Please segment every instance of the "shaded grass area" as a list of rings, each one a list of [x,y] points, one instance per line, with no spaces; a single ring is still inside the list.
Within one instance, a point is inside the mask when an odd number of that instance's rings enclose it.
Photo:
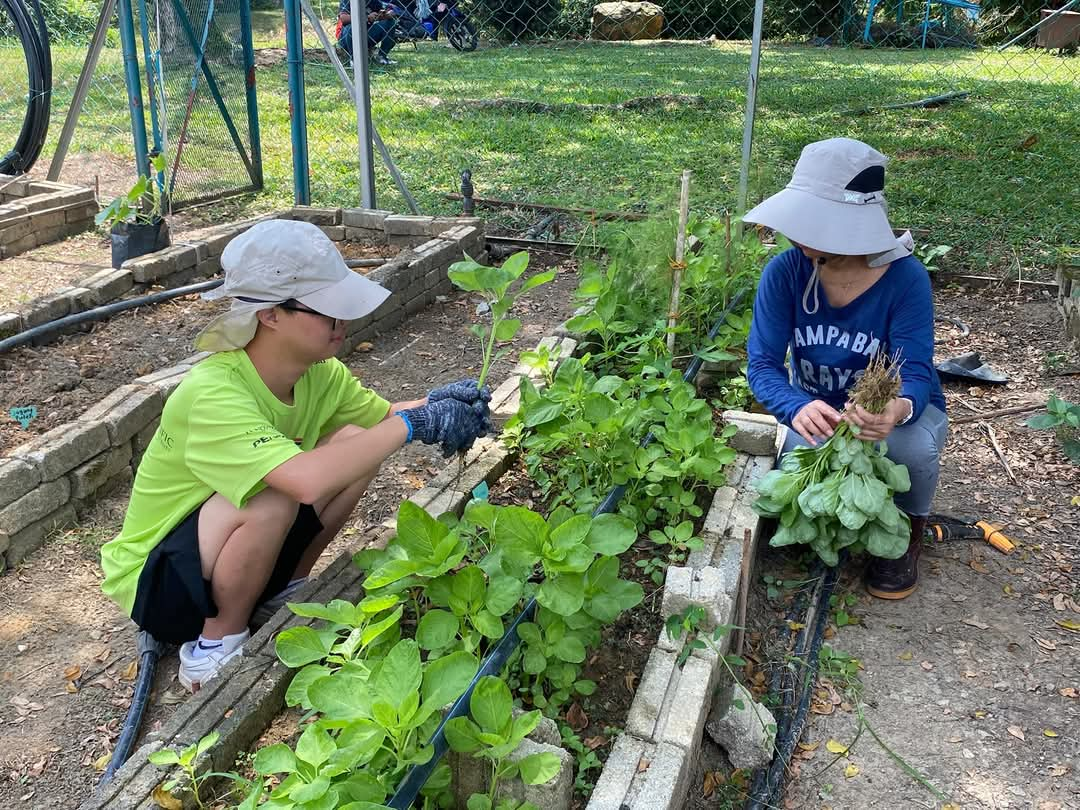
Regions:
[[[377,126],[424,212],[446,213],[457,207],[443,196],[458,189],[460,170],[471,167],[478,194],[572,205],[668,210],[675,199],[680,169],[694,169],[693,207],[703,213],[723,210],[735,204],[749,49],[742,43],[550,43],[542,46],[488,47],[463,55],[440,44],[425,43],[417,50],[402,44],[393,53],[400,64],[372,75],[373,116]],[[923,243],[953,245],[950,268],[1005,273],[1018,265],[1050,267],[1061,249],[1077,241],[1080,179],[1074,147],[1080,140],[1080,61],[1039,52],[869,50],[769,45],[763,55],[751,182],[752,201],[782,186],[804,143],[838,134],[866,140],[893,158],[888,186],[894,223],[920,229]],[[313,203],[357,204],[355,113],[333,70],[323,61],[307,65],[306,94]],[[253,208],[292,201],[292,181],[286,65],[283,57],[257,69],[266,194]],[[72,148],[127,157],[131,152],[119,54],[108,48],[99,67],[100,87],[113,89],[88,107]],[[207,183],[244,172],[211,109],[197,109],[189,143],[191,177]],[[58,47],[57,111],[66,109],[83,56],[81,49]],[[934,109],[906,109],[855,114],[865,108],[959,90],[971,91],[969,98]],[[573,105],[608,105],[657,95],[683,95],[695,101],[643,111],[574,109]],[[279,14],[256,12],[256,45],[265,48],[283,46]],[[481,108],[471,102],[500,97],[571,106],[537,112],[514,108]],[[376,171],[381,206],[405,211],[404,203],[381,164]],[[55,117],[47,152],[52,148],[61,119]]]

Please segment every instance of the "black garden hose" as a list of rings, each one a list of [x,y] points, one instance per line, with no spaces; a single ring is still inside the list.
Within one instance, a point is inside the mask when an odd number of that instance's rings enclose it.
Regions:
[[[101,785],[109,782],[126,761],[132,750],[147,704],[153,682],[158,660],[166,650],[166,645],[158,641],[145,631],[140,631],[137,636],[137,647],[139,654],[139,667],[137,680],[131,703],[111,758],[101,780]]]
[[[12,148],[0,157],[0,174],[16,175],[26,173],[34,165],[41,153],[48,132],[52,85],[52,66],[48,33],[39,0],[0,0],[0,5],[10,20],[22,45],[27,67],[27,105],[21,130]]]
[[[78,313],[63,317],[0,340],[0,354],[31,342],[37,338],[68,327],[105,319],[120,312],[139,307],[164,302],[175,298],[193,294],[216,288],[224,282],[220,278],[162,291],[135,298],[118,301]]]

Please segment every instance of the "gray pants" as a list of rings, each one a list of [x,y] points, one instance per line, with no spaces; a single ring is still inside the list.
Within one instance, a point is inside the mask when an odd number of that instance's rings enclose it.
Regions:
[[[926,407],[919,419],[912,423],[894,428],[887,440],[887,458],[908,468],[912,487],[908,492],[895,494],[894,501],[899,509],[911,515],[928,516],[938,480],[940,455],[943,450],[948,430],[948,420],[946,414],[937,407],[931,405]],[[781,455],[796,447],[808,446],[807,442],[796,432],[788,426]]]

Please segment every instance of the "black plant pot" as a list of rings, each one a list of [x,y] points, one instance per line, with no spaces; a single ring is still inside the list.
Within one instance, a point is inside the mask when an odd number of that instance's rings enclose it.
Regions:
[[[133,223],[129,222],[119,223],[111,228],[111,259],[113,268],[119,268],[125,260],[151,253],[169,246],[171,242],[168,224],[163,218],[150,223]]]

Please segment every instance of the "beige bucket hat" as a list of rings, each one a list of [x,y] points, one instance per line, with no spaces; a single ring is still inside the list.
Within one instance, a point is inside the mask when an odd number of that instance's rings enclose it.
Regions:
[[[752,209],[743,217],[744,221],[759,224],[781,233],[792,241],[818,251],[848,256],[867,255],[871,266],[882,266],[912,253],[913,245],[909,232],[898,238],[889,223],[884,193],[886,156],[861,141],[845,138],[833,138],[812,143],[804,147],[787,186]]]

